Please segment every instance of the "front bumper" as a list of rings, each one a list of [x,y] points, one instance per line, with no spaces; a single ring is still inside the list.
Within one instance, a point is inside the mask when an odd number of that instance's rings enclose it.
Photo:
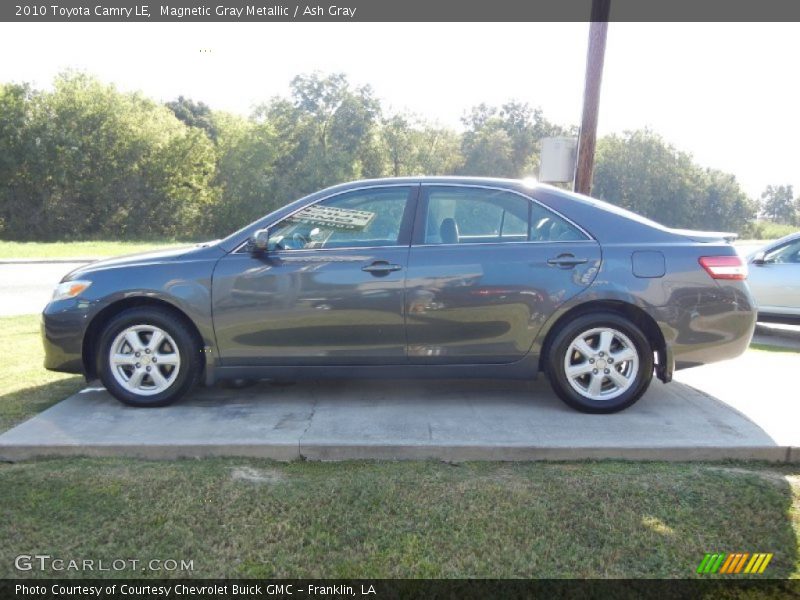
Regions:
[[[87,311],[75,300],[66,300],[49,303],[44,309],[41,319],[41,331],[45,357],[44,362],[44,367],[49,370],[71,373],[84,373],[83,356],[83,342],[85,330],[88,323]]]

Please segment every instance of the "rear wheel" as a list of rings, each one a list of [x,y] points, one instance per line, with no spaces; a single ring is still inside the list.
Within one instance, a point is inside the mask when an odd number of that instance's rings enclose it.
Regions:
[[[128,309],[112,318],[101,333],[99,347],[99,373],[102,381],[108,391],[124,404],[140,407],[152,407],[170,404],[184,395],[197,383],[202,366],[199,344],[186,325],[172,313],[162,309],[146,307]]]
[[[547,359],[548,377],[555,392],[567,404],[580,411],[590,413],[610,413],[619,411],[630,406],[640,398],[649,386],[653,373],[653,352],[646,338],[639,328],[627,319],[613,313],[597,313],[584,315],[565,324],[557,334],[551,345]]]

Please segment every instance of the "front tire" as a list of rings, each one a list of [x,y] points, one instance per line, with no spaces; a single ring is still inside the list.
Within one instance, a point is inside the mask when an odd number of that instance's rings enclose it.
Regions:
[[[568,322],[558,331],[550,347],[547,359],[547,372],[552,388],[565,403],[579,411],[589,413],[611,413],[620,411],[634,404],[647,390],[653,376],[653,351],[643,332],[628,319],[613,313],[602,312],[584,315]]]
[[[170,311],[153,307],[130,308],[115,316],[106,324],[99,338],[98,372],[105,387],[112,395],[125,404],[138,407],[156,407],[171,404],[186,394],[197,383],[202,367],[200,345],[190,329]]]

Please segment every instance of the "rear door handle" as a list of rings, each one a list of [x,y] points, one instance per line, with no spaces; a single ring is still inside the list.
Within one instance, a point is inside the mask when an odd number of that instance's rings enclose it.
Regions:
[[[565,268],[587,263],[589,259],[583,258],[578,258],[571,254],[561,254],[554,258],[548,259],[547,263],[552,266],[556,266]]]
[[[387,261],[376,261],[368,265],[362,267],[362,271],[379,274],[397,271],[402,269],[402,266],[400,265],[388,263]]]

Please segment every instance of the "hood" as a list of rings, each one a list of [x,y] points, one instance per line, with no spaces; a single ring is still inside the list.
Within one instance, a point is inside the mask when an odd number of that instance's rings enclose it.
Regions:
[[[675,234],[685,237],[697,242],[706,243],[732,242],[738,238],[738,234],[729,232],[717,232],[681,229],[671,229],[670,231]]]
[[[215,249],[221,253],[222,252],[216,245],[218,240],[192,245],[120,256],[95,261],[79,267],[65,275],[61,282],[77,279],[83,274],[102,270],[135,265],[158,264],[167,262],[197,254],[199,258],[206,255],[209,250]]]

